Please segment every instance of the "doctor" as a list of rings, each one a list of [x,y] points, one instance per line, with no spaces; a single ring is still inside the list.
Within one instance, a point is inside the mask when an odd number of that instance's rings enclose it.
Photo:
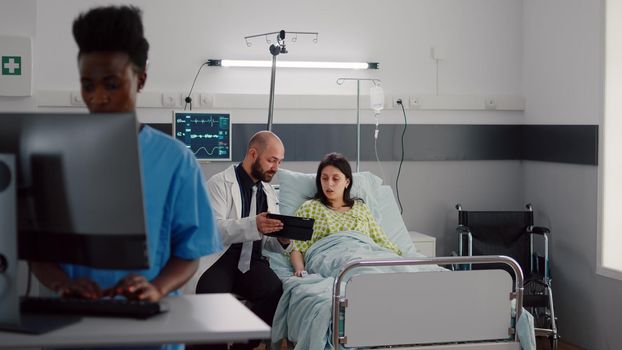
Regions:
[[[267,324],[271,325],[277,305],[282,293],[282,283],[271,269],[268,261],[262,254],[263,247],[272,251],[289,252],[291,248],[289,239],[270,237],[271,234],[283,229],[282,221],[268,218],[267,212],[278,213],[278,205],[276,192],[269,183],[277,171],[284,158],[284,146],[279,137],[270,131],[262,131],[255,134],[249,142],[245,157],[241,163],[211,177],[207,182],[208,192],[225,251],[216,257],[216,261],[203,273],[197,284],[196,293],[235,293],[248,300],[250,309]],[[226,349],[226,344],[200,347],[207,349]],[[253,348],[257,343],[234,347],[235,349]]]

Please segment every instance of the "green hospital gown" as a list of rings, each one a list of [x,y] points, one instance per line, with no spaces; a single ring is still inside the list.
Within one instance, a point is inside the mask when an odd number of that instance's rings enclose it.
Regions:
[[[377,223],[367,205],[363,202],[359,200],[355,200],[354,206],[349,210],[345,212],[339,212],[329,208],[323,204],[318,200],[313,199],[305,202],[298,208],[294,215],[302,217],[311,218],[315,219],[312,238],[308,241],[293,241],[294,249],[299,251],[304,254],[314,243],[331,234],[338,233],[342,231],[357,231],[369,236],[372,240],[380,246],[393,251],[399,255],[403,255],[400,250],[388,237]]]

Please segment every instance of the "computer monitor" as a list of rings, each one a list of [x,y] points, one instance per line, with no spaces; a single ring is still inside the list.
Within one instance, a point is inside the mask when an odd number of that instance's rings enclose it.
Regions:
[[[226,113],[183,111],[173,111],[173,136],[185,144],[195,155],[199,161],[231,161],[231,125],[230,114]]]
[[[85,265],[100,268],[127,269],[143,269],[149,266],[146,229],[143,204],[142,184],[136,120],[134,114],[70,114],[0,113],[0,153],[14,154],[16,167],[18,254],[20,259]]]
[[[76,317],[65,317],[20,313],[17,286],[17,257],[28,260],[78,264],[99,268],[128,269],[149,268],[147,237],[143,205],[142,183],[136,117],[132,114],[36,114],[0,113],[0,161],[1,165],[0,184],[4,190],[0,192],[0,218],[2,222],[0,236],[0,283],[0,329],[30,333],[42,333],[79,321]]]

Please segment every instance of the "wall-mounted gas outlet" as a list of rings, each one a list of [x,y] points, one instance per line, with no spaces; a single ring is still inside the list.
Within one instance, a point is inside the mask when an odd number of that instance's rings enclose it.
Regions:
[[[392,107],[397,109],[401,109],[403,104],[404,109],[408,109],[409,107],[409,98],[407,97],[393,97],[392,100]]]
[[[202,107],[209,108],[213,106],[214,102],[214,96],[206,93],[201,93],[200,95],[199,93],[198,105]]]
[[[416,109],[421,108],[421,98],[417,96],[410,96],[409,99],[409,103],[410,107]]]
[[[85,104],[82,98],[81,93],[77,92],[71,92],[70,97],[70,105],[73,106],[84,106]]]
[[[162,93],[162,106],[165,107],[179,107],[180,105],[181,98],[181,94],[177,93]]]
[[[444,60],[445,58],[445,53],[440,47],[436,46],[432,46],[430,49],[430,54],[432,59],[437,61]]]
[[[485,98],[485,109],[489,110],[493,110],[497,109],[497,103],[495,99],[490,97],[486,97],[488,98]]]

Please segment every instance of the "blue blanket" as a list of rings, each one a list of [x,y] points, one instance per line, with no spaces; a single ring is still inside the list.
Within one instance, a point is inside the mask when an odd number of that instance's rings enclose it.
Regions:
[[[315,350],[334,349],[332,342],[331,315],[332,291],[334,279],[344,264],[356,259],[393,259],[399,257],[393,252],[379,246],[367,236],[358,232],[348,231],[328,236],[317,242],[305,253],[305,268],[310,274],[303,278],[292,276],[293,271],[288,257],[273,253],[266,253],[270,258],[270,264],[273,269],[282,280],[284,292],[276,311],[272,328],[272,336],[273,348],[278,348],[278,344],[282,338],[286,338],[296,343],[295,349],[304,349]],[[365,268],[364,272],[411,271],[436,271],[444,269],[434,265],[426,266],[412,266],[372,268]]]

